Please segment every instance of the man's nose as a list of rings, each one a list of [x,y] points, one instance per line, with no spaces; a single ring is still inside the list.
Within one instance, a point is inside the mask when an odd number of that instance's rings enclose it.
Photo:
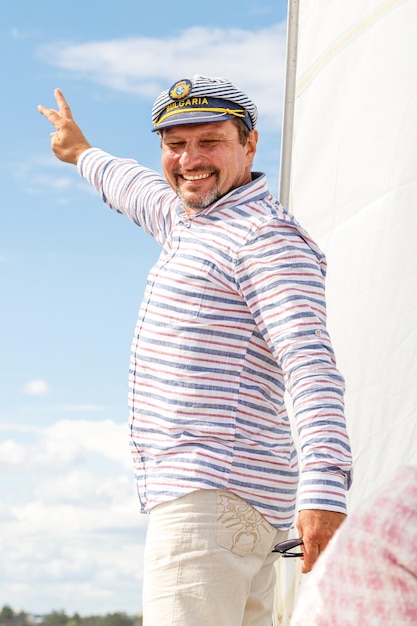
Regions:
[[[185,169],[192,169],[199,165],[201,165],[202,161],[202,156],[201,152],[197,143],[187,143],[184,148],[181,154],[180,158],[180,162],[181,166]]]

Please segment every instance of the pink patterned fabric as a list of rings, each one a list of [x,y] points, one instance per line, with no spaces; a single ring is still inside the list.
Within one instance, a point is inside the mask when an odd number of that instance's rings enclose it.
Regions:
[[[374,496],[350,515],[333,539],[302,586],[290,626],[409,626],[417,624],[417,466],[403,466],[392,479],[376,492]]]

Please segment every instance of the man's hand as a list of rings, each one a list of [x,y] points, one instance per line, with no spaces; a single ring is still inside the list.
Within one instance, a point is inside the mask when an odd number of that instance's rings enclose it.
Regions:
[[[57,158],[67,163],[76,164],[78,159],[82,152],[91,147],[79,127],[74,120],[70,109],[60,89],[55,89],[54,94],[58,107],[58,111],[40,105],[37,107],[39,112],[47,118],[56,129],[56,131],[51,133],[51,148]]]
[[[297,522],[298,535],[303,538],[303,548],[304,556],[302,569],[302,573],[306,573],[310,572],[319,555],[325,548],[327,544],[337,529],[347,517],[343,513],[321,510],[303,510],[298,513]]]

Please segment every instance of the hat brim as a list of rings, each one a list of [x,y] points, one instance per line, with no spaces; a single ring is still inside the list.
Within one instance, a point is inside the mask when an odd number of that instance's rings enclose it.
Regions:
[[[230,119],[240,119],[235,116],[237,115],[210,111],[186,111],[182,110],[178,115],[173,115],[154,127],[152,128],[152,132],[157,132],[168,127],[192,124],[200,124],[226,121]],[[250,119],[246,114],[245,117],[240,117],[248,126],[251,130]]]

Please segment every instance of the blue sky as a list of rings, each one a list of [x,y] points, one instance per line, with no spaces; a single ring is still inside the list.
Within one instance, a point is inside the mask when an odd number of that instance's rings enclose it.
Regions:
[[[133,0],[72,2],[69,6],[44,0],[17,0],[2,7],[0,38],[2,98],[0,171],[2,194],[0,234],[0,321],[1,325],[0,448],[0,604],[36,613],[60,610],[90,614],[121,610],[132,613],[141,609],[141,576],[146,517],[139,514],[130,466],[127,438],[127,370],[131,338],[148,271],[159,253],[158,246],[125,218],[110,212],[71,166],[56,161],[49,149],[51,126],[36,110],[37,103],[54,106],[53,89],[60,86],[90,142],[117,155],[132,157],[159,170],[159,141],[150,131],[150,110],[155,96],[178,79],[197,73],[227,76],[251,95],[260,109],[260,142],[254,168],[267,172],[272,193],[277,194],[285,64],[286,0],[212,0],[209,4],[193,3],[180,12],[177,4],[161,0],[157,5]]]

